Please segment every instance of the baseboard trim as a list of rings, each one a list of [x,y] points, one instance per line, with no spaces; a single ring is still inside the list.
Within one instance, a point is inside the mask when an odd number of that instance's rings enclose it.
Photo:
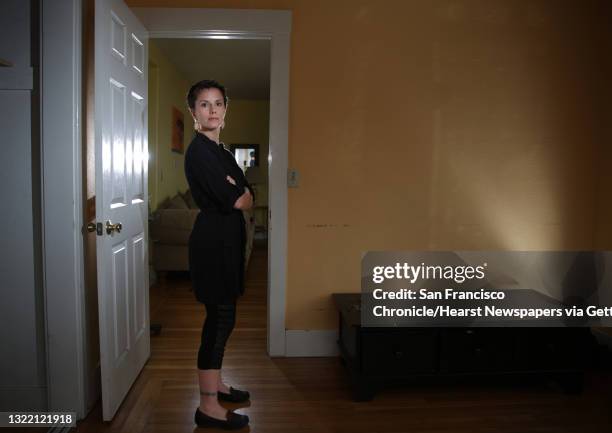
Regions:
[[[285,330],[285,339],[286,357],[333,357],[339,355],[337,343],[338,335],[337,330]]]

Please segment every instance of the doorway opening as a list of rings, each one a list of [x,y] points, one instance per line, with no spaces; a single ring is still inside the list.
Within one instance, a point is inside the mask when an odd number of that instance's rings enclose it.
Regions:
[[[287,194],[289,86],[289,59],[291,24],[291,12],[279,10],[201,9],[178,8],[131,8],[147,30],[150,40],[165,39],[204,40],[265,41],[269,48],[269,128],[267,162],[268,174],[267,209],[258,210],[258,221],[264,224],[268,235],[267,250],[268,263],[267,302],[267,352],[269,356],[285,356],[285,319],[287,252]],[[261,151],[260,168],[265,162],[265,153]]]

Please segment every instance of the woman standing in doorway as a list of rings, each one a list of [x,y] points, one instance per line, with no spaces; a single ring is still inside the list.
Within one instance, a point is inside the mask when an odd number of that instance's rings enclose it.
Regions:
[[[194,120],[195,135],[185,154],[185,173],[193,198],[200,209],[189,240],[189,264],[192,283],[197,300],[205,304],[206,310],[197,362],[200,393],[200,404],[195,413],[195,423],[201,427],[218,427],[228,429],[238,429],[248,424],[249,417],[223,408],[218,401],[244,402],[249,400],[249,393],[224,385],[221,374],[221,367],[226,343],[235,325],[237,298],[244,293],[245,244],[246,240],[245,223],[242,211],[253,206],[253,194],[233,155],[225,149],[219,139],[220,132],[224,125],[228,100],[224,86],[215,81],[203,80],[190,87],[187,99],[188,106]]]

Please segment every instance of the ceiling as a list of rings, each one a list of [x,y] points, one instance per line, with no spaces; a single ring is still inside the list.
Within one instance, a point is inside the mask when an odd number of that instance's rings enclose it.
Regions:
[[[227,94],[230,99],[245,99],[268,100],[270,88],[270,40],[254,40],[236,39],[232,40],[218,39],[154,39],[153,42],[186,79],[192,84],[203,79],[214,79],[226,87]]]

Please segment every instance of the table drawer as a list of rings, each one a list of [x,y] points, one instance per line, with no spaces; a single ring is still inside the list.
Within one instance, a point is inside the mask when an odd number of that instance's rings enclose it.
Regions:
[[[406,376],[417,373],[433,372],[436,368],[436,332],[430,329],[401,328],[384,331],[363,332],[361,340],[362,372],[371,376]]]
[[[517,369],[530,370],[551,370],[580,368],[585,357],[584,348],[584,329],[580,328],[533,328],[517,330],[516,361]]]
[[[513,330],[509,328],[451,328],[442,330],[440,345],[440,372],[460,373],[465,372],[504,371],[510,369],[513,363],[515,338]]]

